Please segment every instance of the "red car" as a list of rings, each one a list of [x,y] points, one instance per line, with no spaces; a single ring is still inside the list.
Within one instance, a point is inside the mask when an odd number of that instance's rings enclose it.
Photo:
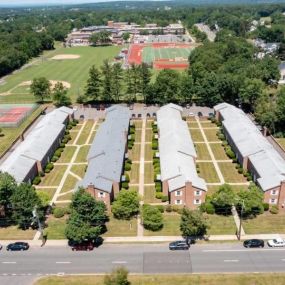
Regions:
[[[94,244],[91,242],[85,242],[81,243],[76,243],[72,245],[71,244],[71,249],[74,251],[90,251],[94,249]]]

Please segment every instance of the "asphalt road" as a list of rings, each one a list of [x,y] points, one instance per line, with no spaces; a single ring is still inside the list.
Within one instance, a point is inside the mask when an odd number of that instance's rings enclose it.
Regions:
[[[168,251],[168,244],[150,245],[116,245],[108,244],[101,247],[90,252],[73,252],[70,248],[58,247],[32,248],[26,252],[7,252],[5,249],[0,252],[0,284],[10,285],[19,284],[23,285],[30,284],[35,278],[40,276],[91,273],[103,273],[111,271],[114,267],[121,266],[126,266],[131,273],[144,273],[148,274],[157,273],[206,273],[247,272],[285,272],[285,248],[277,249],[266,248],[262,249],[244,249],[241,244],[227,244],[193,245],[189,251]],[[21,277],[21,283],[19,283],[19,277]]]

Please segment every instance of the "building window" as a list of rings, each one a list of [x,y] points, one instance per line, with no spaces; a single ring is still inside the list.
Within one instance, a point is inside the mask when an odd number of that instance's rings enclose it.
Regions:
[[[195,196],[200,196],[201,195],[201,191],[197,190],[199,191],[195,191]]]
[[[104,198],[105,197],[105,193],[103,192],[99,192],[98,195],[99,198]]]
[[[277,199],[270,199],[270,204],[276,204],[277,203]]]
[[[195,205],[200,205],[201,204],[201,200],[199,199],[195,199],[194,202]]]
[[[175,200],[175,204],[180,205],[182,204],[182,201],[180,200]]]
[[[180,190],[179,190],[175,192],[175,196],[182,196],[182,194]]]
[[[271,193],[271,195],[278,195],[278,191],[276,190],[272,190]]]

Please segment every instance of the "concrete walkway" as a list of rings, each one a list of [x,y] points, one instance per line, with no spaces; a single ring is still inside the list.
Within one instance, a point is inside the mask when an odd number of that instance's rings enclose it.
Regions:
[[[237,228],[237,232],[239,232],[240,222],[241,222],[240,218],[238,214],[235,206],[232,206],[232,214]],[[244,236],[245,234],[245,232],[242,226],[241,227],[241,236]]]
[[[205,143],[207,147],[209,153],[213,163],[219,179],[220,181],[220,183],[224,184],[225,182],[224,178],[219,167],[217,160],[216,160],[211,148],[209,144],[208,140],[202,127],[198,117],[195,117],[196,121],[197,122],[202,135]]]

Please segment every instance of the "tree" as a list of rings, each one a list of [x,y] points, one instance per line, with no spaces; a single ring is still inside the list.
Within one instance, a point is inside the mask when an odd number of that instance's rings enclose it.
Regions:
[[[115,217],[119,219],[124,219],[128,220],[135,215],[139,214],[139,197],[137,191],[133,190],[121,190],[118,195],[115,201],[113,202],[112,207],[112,211]]]
[[[89,72],[89,77],[87,81],[87,84],[85,88],[85,96],[91,99],[92,100],[99,100],[101,93],[100,91],[101,87],[101,75],[99,71],[94,64],[90,69]]]
[[[111,42],[110,38],[111,34],[111,32],[103,30],[97,33],[93,33],[91,37],[90,38],[90,42],[95,46],[99,44],[101,45],[105,45],[110,43]]]
[[[190,236],[197,237],[204,236],[207,232],[208,226],[206,218],[202,216],[204,215],[198,210],[192,210],[185,208],[184,207],[182,213],[181,217],[180,228],[182,235],[182,236],[187,237],[192,237]]]
[[[16,221],[20,228],[25,229],[29,228],[31,224],[34,219],[33,216],[33,211],[36,207],[37,208],[38,214],[43,215],[38,212],[42,210],[42,205],[40,200],[34,188],[34,187],[29,184],[25,183],[21,183],[15,190],[11,197],[11,201],[13,213],[12,216],[15,221]]]
[[[43,103],[45,99],[49,98],[51,91],[51,83],[44,77],[40,77],[38,78],[34,78],[31,85],[31,91],[37,100],[40,100],[41,103]]]
[[[143,208],[142,216],[143,218],[143,224],[144,228],[145,228],[152,231],[156,231],[160,230],[163,226],[163,218],[162,214],[157,207],[149,205],[144,205]]]
[[[215,211],[217,214],[230,215],[231,213],[232,205],[236,203],[235,199],[236,197],[230,185],[226,184],[225,184],[221,186],[220,186],[218,190],[211,196],[210,200],[214,207],[215,207]]]
[[[122,37],[125,42],[127,42],[128,41],[130,37],[130,33],[128,32],[124,32],[126,33],[123,33]]]
[[[107,102],[109,102],[113,101],[112,94],[113,77],[112,68],[108,60],[104,60],[103,65],[101,68],[102,76],[103,76],[102,81],[102,89],[103,87],[102,94],[102,99]]]
[[[11,206],[10,208],[11,202],[11,198],[13,194],[16,190],[17,186],[17,184],[14,178],[9,174],[0,172],[0,211],[1,215],[6,216],[10,214]]]
[[[104,285],[128,285],[132,284],[128,281],[128,272],[124,267],[120,267],[116,269],[112,271],[113,272],[109,275],[106,275],[104,279]]]
[[[113,65],[112,72],[112,76],[113,80],[112,85],[112,99],[113,97],[116,102],[119,102],[121,93],[122,86],[123,72],[122,68],[120,63],[116,63]]]
[[[146,94],[149,84],[151,80],[151,72],[146,63],[142,63],[140,68],[141,86],[141,93],[144,99],[144,103],[146,103]]]
[[[71,105],[71,101],[70,99],[67,95],[67,89],[63,86],[62,82],[57,82],[54,87],[52,93],[52,97],[55,105],[59,107],[60,106],[67,106]]]

